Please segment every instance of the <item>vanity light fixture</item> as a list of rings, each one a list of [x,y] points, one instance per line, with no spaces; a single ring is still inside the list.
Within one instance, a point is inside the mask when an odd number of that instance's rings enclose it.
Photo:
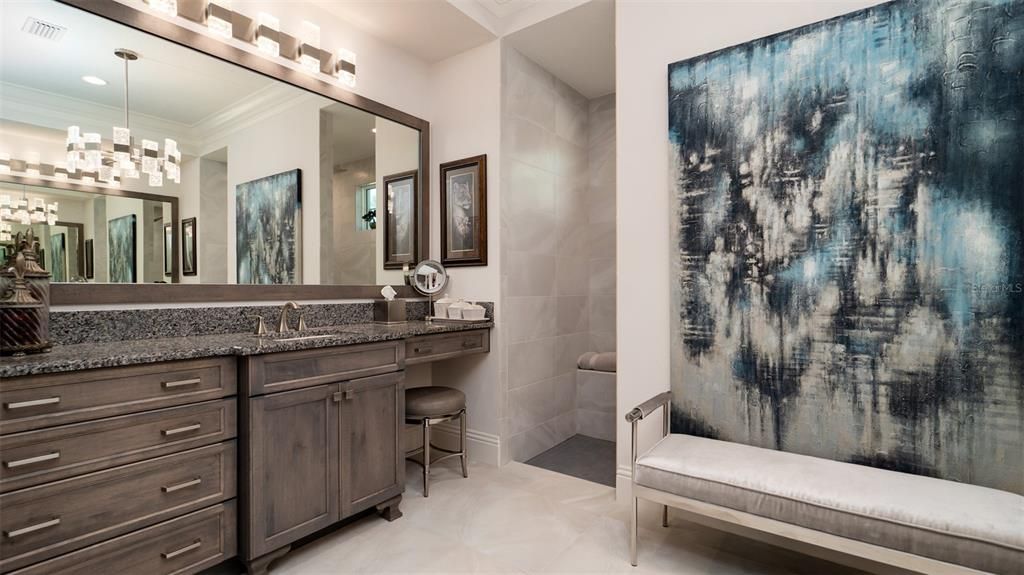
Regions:
[[[91,75],[86,75],[81,77],[81,80],[89,84],[97,86],[103,86],[107,85],[107,82],[101,78]]]
[[[80,170],[90,175],[83,175],[83,181],[98,181],[118,185],[121,177],[140,178],[140,172],[147,175],[149,186],[161,188],[165,176],[173,182],[180,183],[180,171],[181,153],[173,139],[164,139],[164,151],[161,156],[158,142],[146,139],[142,140],[141,148],[134,147],[129,125],[128,63],[139,59],[139,55],[131,50],[119,49],[113,53],[124,62],[124,127],[113,127],[113,150],[103,151],[101,134],[93,132],[82,133],[79,126],[69,126],[67,133],[66,173],[70,175]]]
[[[209,30],[222,38],[229,39],[233,36],[233,30],[231,4],[230,0],[217,0],[208,2],[205,12],[206,24]]]
[[[356,84],[356,54],[350,50],[344,49],[338,49],[337,56],[336,72],[341,83],[348,87],[353,88]]]
[[[280,45],[279,20],[275,17],[269,14],[260,12],[258,16],[258,24],[255,34],[255,42],[258,48],[265,53],[275,57],[280,56]]]
[[[178,13],[177,8],[177,0],[145,0],[145,3],[155,10],[171,17],[177,16]]]

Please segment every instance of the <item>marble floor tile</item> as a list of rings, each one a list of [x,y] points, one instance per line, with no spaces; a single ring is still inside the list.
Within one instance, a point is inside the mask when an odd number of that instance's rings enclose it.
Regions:
[[[420,468],[407,466],[407,487],[402,504],[403,517],[390,523],[370,513],[293,551],[272,565],[270,575],[328,575],[354,573],[409,574],[448,573],[520,574],[525,573],[626,573],[639,575],[653,573],[736,575],[757,574],[780,575],[853,575],[857,571],[672,517],[670,528],[660,527],[659,507],[643,501],[640,510],[639,567],[629,566],[627,533],[628,503],[615,501],[613,488],[520,463],[511,463],[501,468],[479,464],[471,465],[469,478],[462,478],[458,463],[438,465],[432,469],[430,498],[423,498]],[[207,571],[203,575],[235,575],[241,571],[233,562]]]

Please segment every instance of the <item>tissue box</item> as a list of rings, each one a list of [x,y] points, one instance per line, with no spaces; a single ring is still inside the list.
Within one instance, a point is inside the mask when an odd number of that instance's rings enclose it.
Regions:
[[[374,322],[390,324],[397,323],[401,323],[406,321],[406,305],[404,299],[396,299],[391,301],[383,300],[374,300]]]

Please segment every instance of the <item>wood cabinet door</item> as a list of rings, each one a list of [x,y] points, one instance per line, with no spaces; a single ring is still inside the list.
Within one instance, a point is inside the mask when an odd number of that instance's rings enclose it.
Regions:
[[[341,462],[341,511],[343,516],[348,516],[402,493],[404,489],[404,454],[402,450],[401,431],[404,420],[404,372],[352,380],[340,384],[341,423],[340,428]]]
[[[250,437],[245,448],[244,469],[248,477],[245,499],[243,554],[247,560],[263,555],[331,524],[339,518],[339,445],[337,383],[248,399],[247,425]]]

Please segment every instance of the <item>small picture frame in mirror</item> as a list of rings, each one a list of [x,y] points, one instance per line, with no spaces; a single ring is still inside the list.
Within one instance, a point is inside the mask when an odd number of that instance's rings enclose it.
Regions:
[[[170,276],[173,272],[173,228],[171,223],[166,223],[164,226],[164,276]]]
[[[384,232],[384,259],[383,268],[388,269],[401,269],[403,265],[415,263],[417,251],[417,230],[416,221],[418,210],[417,200],[418,192],[418,171],[414,170],[384,177],[383,219],[385,227]]]
[[[94,239],[86,239],[84,243],[84,271],[86,279],[94,279],[95,275],[94,270]]]
[[[182,231],[182,274],[188,276],[193,276],[197,275],[197,263],[196,259],[197,251],[197,232],[196,217],[183,219],[181,223]]]
[[[486,154],[440,164],[441,243],[442,247],[441,261],[444,266],[487,266]]]

